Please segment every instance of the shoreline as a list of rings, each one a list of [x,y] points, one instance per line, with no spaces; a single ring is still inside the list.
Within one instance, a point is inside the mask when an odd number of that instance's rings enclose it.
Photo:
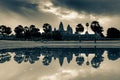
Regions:
[[[43,41],[45,42],[37,41],[18,41],[4,40],[0,40],[0,50],[3,49],[7,49],[22,48],[31,48],[40,47],[55,48],[80,48],[78,47],[85,48],[95,48],[93,47],[100,48],[120,48],[120,40],[118,41],[97,41],[95,44],[94,41],[81,41],[83,42],[77,41]]]

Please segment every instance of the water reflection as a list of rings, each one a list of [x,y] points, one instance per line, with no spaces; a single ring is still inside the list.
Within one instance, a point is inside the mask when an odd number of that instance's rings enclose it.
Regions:
[[[65,58],[67,58],[67,62],[70,63],[72,61],[73,57],[74,54],[75,56],[76,64],[79,64],[77,65],[82,66],[85,62],[87,66],[91,65],[92,67],[96,68],[100,67],[100,64],[104,61],[104,57],[103,55],[106,50],[107,52],[107,58],[110,60],[117,60],[120,56],[120,48],[95,48],[97,47],[91,48],[80,48],[82,47],[78,48],[45,48],[41,47],[43,48],[28,48],[12,49],[6,49],[0,50],[0,63],[4,63],[10,61],[13,57],[14,61],[15,61],[19,64],[23,62],[28,62],[32,64],[39,60],[41,56],[42,58],[43,56],[42,61],[43,65],[47,66],[54,60],[58,59],[59,61],[60,66],[62,66]],[[89,59],[89,55],[90,55],[93,54],[94,56],[90,61]],[[11,56],[13,54],[15,55],[12,57]],[[82,55],[85,54],[85,56]],[[86,59],[88,60],[85,60]]]

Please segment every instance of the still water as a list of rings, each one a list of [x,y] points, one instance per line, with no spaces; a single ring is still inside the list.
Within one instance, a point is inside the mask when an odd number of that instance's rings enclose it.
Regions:
[[[97,47],[91,48],[48,48],[43,47],[39,48],[28,48],[10,49],[6,49],[0,50],[0,80],[120,80],[120,48],[95,48]]]

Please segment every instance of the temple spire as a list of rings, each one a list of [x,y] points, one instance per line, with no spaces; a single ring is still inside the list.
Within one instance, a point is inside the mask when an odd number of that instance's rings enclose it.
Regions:
[[[60,21],[59,30],[61,32],[65,31],[64,28],[62,21],[61,23]]]

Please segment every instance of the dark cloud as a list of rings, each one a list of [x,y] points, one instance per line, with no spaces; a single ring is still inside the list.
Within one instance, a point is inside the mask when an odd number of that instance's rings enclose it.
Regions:
[[[16,13],[23,14],[25,13],[25,10],[29,11],[28,10],[38,11],[37,7],[38,5],[38,4],[30,2],[31,1],[25,0],[0,0],[0,9],[2,9],[4,11],[12,11]]]
[[[119,10],[120,6],[120,0],[52,0],[52,3],[56,6],[66,7],[66,8],[75,10],[79,12],[83,11],[83,12],[95,14],[120,14],[120,8]]]

